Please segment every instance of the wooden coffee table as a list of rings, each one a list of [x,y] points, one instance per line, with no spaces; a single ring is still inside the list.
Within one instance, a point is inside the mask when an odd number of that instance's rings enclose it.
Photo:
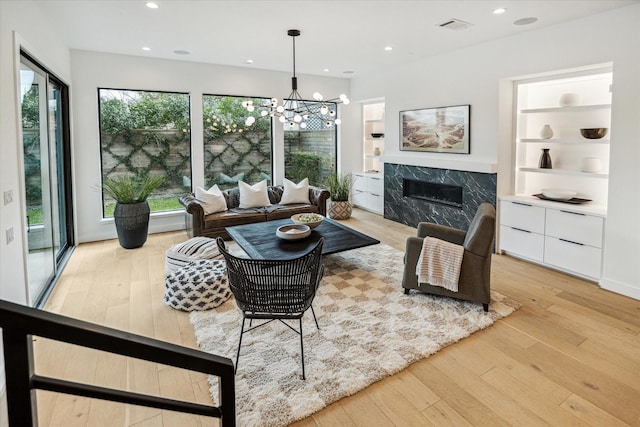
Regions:
[[[253,259],[288,259],[295,258],[309,251],[318,241],[322,237],[324,241],[322,254],[330,254],[380,243],[379,241],[328,218],[325,218],[323,222],[313,230],[309,236],[300,240],[289,241],[280,239],[276,235],[276,231],[279,226],[293,223],[292,219],[285,219],[235,226],[226,228],[227,234]]]

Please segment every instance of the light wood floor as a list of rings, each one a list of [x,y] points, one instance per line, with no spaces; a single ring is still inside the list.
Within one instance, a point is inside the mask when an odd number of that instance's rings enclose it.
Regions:
[[[505,256],[493,256],[492,288],[522,303],[520,310],[490,327],[350,397],[341,400],[295,425],[299,427],[358,426],[515,426],[540,425],[561,426],[578,425],[607,426],[640,425],[640,302],[605,291],[590,283]],[[186,313],[167,308],[162,301],[164,286],[164,251],[173,244],[187,239],[184,232],[151,235],[143,249],[123,250],[115,240],[85,244],[77,248],[46,306],[47,310],[191,347],[196,347],[193,330]],[[210,403],[205,375],[37,339],[36,345],[37,373],[204,403]],[[37,392],[40,426],[216,426],[218,421],[162,411],[43,392]],[[415,230],[357,209],[346,224],[403,251],[406,236],[415,234]]]

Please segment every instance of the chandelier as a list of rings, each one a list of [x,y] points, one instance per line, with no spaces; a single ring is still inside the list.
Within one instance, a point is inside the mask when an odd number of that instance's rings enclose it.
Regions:
[[[243,101],[242,106],[249,112],[259,111],[261,117],[270,117],[277,118],[286,127],[304,129],[308,127],[311,122],[321,123],[322,127],[330,127],[340,124],[340,120],[337,116],[336,110],[331,108],[331,105],[340,103],[349,104],[349,99],[345,94],[341,94],[339,97],[325,100],[321,94],[316,91],[313,95],[314,101],[305,101],[299,93],[297,89],[297,84],[295,56],[295,37],[300,36],[300,30],[292,29],[286,33],[293,39],[293,65],[292,90],[288,97],[282,100],[280,105],[277,98],[273,98],[262,105],[255,105],[252,100]],[[253,116],[248,116],[245,122],[245,126],[251,126],[257,119]]]

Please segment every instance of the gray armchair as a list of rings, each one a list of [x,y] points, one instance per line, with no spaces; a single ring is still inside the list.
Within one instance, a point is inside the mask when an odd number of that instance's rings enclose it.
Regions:
[[[405,294],[409,294],[409,289],[415,289],[426,293],[440,295],[480,303],[487,312],[490,301],[490,278],[491,256],[495,234],[495,209],[490,203],[483,203],[479,207],[467,231],[460,230],[445,226],[429,223],[419,223],[417,229],[417,237],[409,237],[406,243],[405,264],[402,284]],[[441,287],[432,286],[427,283],[418,283],[416,272],[416,266],[423,244],[423,240],[426,235],[463,246],[464,252],[459,279],[458,292],[453,292]]]

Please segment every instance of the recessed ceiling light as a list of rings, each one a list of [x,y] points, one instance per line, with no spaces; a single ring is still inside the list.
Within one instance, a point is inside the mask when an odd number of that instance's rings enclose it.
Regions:
[[[331,70],[328,68],[324,68],[323,70],[324,72],[328,72]]]
[[[158,9],[159,7],[159,5],[157,3],[153,2],[147,2],[146,5],[148,8],[153,9]]]
[[[244,62],[247,64],[253,64],[254,62],[254,60],[250,59],[248,59]]]
[[[145,51],[151,51],[151,48],[149,47],[144,46],[143,48],[142,46],[142,50]]]
[[[385,46],[384,49],[386,51],[392,51],[393,49],[393,47],[391,46]]]
[[[494,14],[502,14],[506,12],[506,9],[504,8],[498,8],[493,11]]]
[[[180,55],[189,55],[191,52],[184,50],[174,50],[173,53]]]
[[[513,22],[514,25],[528,25],[536,22],[538,19],[534,17],[529,17],[525,18],[519,19]]]

